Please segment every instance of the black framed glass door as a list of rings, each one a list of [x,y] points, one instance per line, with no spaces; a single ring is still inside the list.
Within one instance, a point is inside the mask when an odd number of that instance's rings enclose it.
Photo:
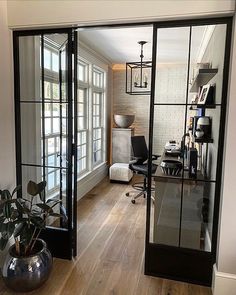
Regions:
[[[231,33],[231,18],[156,23],[154,27],[153,40],[153,59],[151,101],[150,107],[149,162],[152,163],[152,154],[158,154],[162,155],[159,165],[155,174],[151,176],[151,164],[149,167],[147,209],[147,223],[145,261],[145,274],[158,276],[207,285],[211,284],[213,266],[216,256],[217,237],[220,195],[226,109]],[[150,190],[153,179],[155,183],[155,194]]]
[[[27,184],[30,179],[38,183],[45,179],[47,183],[45,194],[45,201],[52,199],[61,201],[55,208],[55,212],[63,214],[64,218],[52,217],[47,221],[47,228],[41,235],[46,241],[53,255],[57,257],[71,259],[76,253],[76,203],[77,187],[75,178],[77,166],[76,153],[73,148],[76,144],[75,125],[77,93],[73,91],[77,84],[75,77],[77,70],[76,54],[73,54],[73,42],[76,37],[72,29],[61,29],[57,30],[26,31],[14,32],[15,106],[16,130],[16,151],[17,173],[17,184],[22,184],[22,190],[18,197],[27,197]]]

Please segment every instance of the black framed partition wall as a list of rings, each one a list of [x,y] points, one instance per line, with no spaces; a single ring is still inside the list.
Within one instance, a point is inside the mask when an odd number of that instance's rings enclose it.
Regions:
[[[216,257],[217,237],[221,184],[227,93],[231,36],[231,18],[179,21],[156,23],[154,27],[153,40],[153,58],[149,137],[149,164],[153,154],[161,154],[160,166],[164,161],[180,161],[182,169],[179,174],[173,176],[171,170],[165,171],[159,166],[155,174],[151,176],[151,165],[149,165],[146,236],[145,265],[145,274],[152,275],[206,285],[211,285],[212,272]],[[195,123],[203,120],[209,121],[208,137],[199,133],[201,126]],[[168,153],[170,144],[175,145],[180,152],[177,157]],[[155,194],[153,203],[151,196],[151,190],[152,178],[155,183]],[[211,94],[207,95],[208,101],[202,94],[204,87],[211,89]],[[192,164],[193,154],[196,158],[194,170]]]
[[[231,18],[206,19],[150,23],[141,23],[105,26],[112,27],[153,25],[152,83],[151,87],[149,137],[149,158],[151,163],[152,153],[162,154],[167,140],[187,141],[189,117],[210,117],[212,124],[212,138],[207,142],[198,142],[203,155],[202,163],[207,163],[195,179],[189,178],[188,172],[183,170],[177,178],[160,174],[152,175],[149,167],[146,230],[145,259],[145,274],[210,285],[213,265],[215,263],[220,195],[226,107],[227,103],[227,90],[231,36]],[[59,29],[57,30],[23,31],[14,32],[15,98],[16,132],[17,183],[23,185],[23,194],[25,194],[25,183],[30,179],[38,181],[44,179],[48,181],[47,195],[53,194],[62,199],[64,207],[57,209],[66,213],[68,219],[66,223],[61,220],[52,220],[44,234],[54,255],[58,257],[71,258],[72,254],[76,254],[76,210],[77,164],[76,157],[77,135],[77,60],[78,48],[72,44],[77,44],[77,33],[70,29]],[[209,83],[214,84],[215,98],[210,104],[200,105],[194,100],[196,73],[200,75],[197,85]],[[205,29],[208,40],[212,39],[218,46],[203,47],[199,52],[200,59],[196,60],[196,47]],[[155,203],[151,198],[151,181],[154,175],[156,186],[160,191],[156,192]],[[164,216],[163,223],[157,223],[168,210],[175,218],[171,220]],[[195,69],[195,65],[201,62],[208,65],[206,69]],[[211,61],[209,57],[211,52],[221,53]],[[220,31],[221,40],[214,36],[214,31]],[[170,223],[169,230],[165,229],[166,223]],[[175,56],[178,60],[173,60],[170,56]],[[167,205],[160,201],[166,199]],[[195,220],[188,220],[192,215]],[[185,157],[183,165],[188,161]],[[195,229],[191,229],[191,221]],[[161,55],[164,60],[158,60]],[[221,62],[216,64],[216,58]],[[171,64],[175,66],[172,72]],[[174,42],[178,47],[173,47]],[[169,39],[167,44],[165,38]]]
[[[77,208],[76,204],[77,188],[77,162],[76,157],[77,125],[77,53],[73,54],[73,44],[77,39],[77,32],[73,32],[72,29],[57,29],[51,30],[17,31],[13,32],[14,54],[15,111],[17,185],[22,184],[22,189],[18,196],[27,198],[27,184],[30,179],[38,183],[44,180],[48,183],[45,190],[45,201],[52,199],[62,201],[55,208],[55,212],[63,214],[65,218],[52,217],[48,222],[46,230],[42,232],[42,237],[46,240],[53,255],[57,257],[70,259],[76,255],[76,228],[77,220],[76,216]]]

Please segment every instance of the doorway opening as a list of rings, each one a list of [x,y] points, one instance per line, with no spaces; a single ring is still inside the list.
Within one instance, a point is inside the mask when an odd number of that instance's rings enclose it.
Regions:
[[[126,164],[129,170],[129,162],[132,158],[131,141],[132,136],[144,136],[149,150],[147,201],[139,198],[133,208],[142,203],[146,204],[146,222],[142,224],[146,231],[145,256],[145,274],[155,275],[209,285],[211,280],[212,267],[215,260],[220,194],[221,163],[223,151],[228,74],[231,22],[230,18],[195,20],[105,27],[83,27],[76,30],[70,29],[14,32],[15,61],[16,140],[17,144],[17,183],[24,186],[27,178],[43,179],[47,180],[46,198],[56,197],[62,201],[62,206],[58,207],[58,212],[65,212],[68,221],[52,220],[44,234],[56,256],[70,258],[77,253],[77,201],[81,199],[107,176],[109,166],[116,164]],[[143,83],[148,85],[150,93],[130,95],[127,90],[128,73],[126,63],[140,62],[140,41],[147,42],[143,48],[143,56],[152,64],[150,72],[142,72]],[[135,115],[134,123],[128,128],[121,128],[113,119],[114,115]],[[178,161],[182,168],[164,167],[162,163],[167,152],[173,166]],[[151,169],[153,159],[152,154],[162,155],[155,163],[158,167],[154,173]],[[57,244],[62,238],[68,242],[64,249],[58,252]],[[137,81],[141,77],[134,73],[130,87],[140,86]],[[28,144],[33,144],[36,148],[29,151]],[[170,268],[173,259],[178,267]],[[131,202],[124,196],[123,202]],[[155,183],[155,192],[151,189]],[[176,269],[172,273],[168,269]],[[189,263],[192,267],[189,272]]]

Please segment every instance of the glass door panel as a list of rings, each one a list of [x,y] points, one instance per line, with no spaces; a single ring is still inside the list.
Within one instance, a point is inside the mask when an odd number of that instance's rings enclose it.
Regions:
[[[176,22],[176,26],[172,27],[167,24],[159,28],[157,23],[154,29],[154,57],[152,76],[156,78],[152,83],[150,133],[149,142],[151,147],[150,154],[157,154],[161,155],[158,168],[154,175],[149,175],[149,187],[147,217],[148,232],[147,236],[145,268],[147,274],[154,274],[170,278],[210,285],[212,274],[212,268],[215,261],[217,232],[220,196],[221,174],[224,137],[227,85],[227,73],[229,65],[228,57],[230,50],[230,19],[214,22],[214,20],[197,25],[197,22],[187,22],[181,26],[181,22]],[[155,193],[151,189],[151,177],[155,180]]]
[[[188,63],[188,57],[189,37],[190,27],[179,27],[175,28],[164,28],[158,29],[157,36],[156,70],[155,100],[155,104],[185,104],[186,98],[187,75]]]
[[[17,182],[22,185],[22,196],[27,197],[26,187],[29,180],[37,182],[46,181],[47,185],[45,189],[45,203],[51,199],[61,201],[55,208],[55,212],[63,214],[64,218],[52,217],[47,220],[47,228],[42,234],[54,256],[65,258],[71,258],[76,245],[73,229],[76,225],[72,208],[74,199],[72,188],[73,178],[72,169],[72,163],[74,159],[73,148],[74,141],[73,118],[72,113],[74,102],[72,95],[73,88],[72,77],[72,39],[72,30],[56,31],[45,34],[43,30],[29,35],[19,32],[14,33],[14,48],[18,54],[15,60],[15,67],[16,79],[15,84],[16,120],[17,156]],[[63,240],[63,246],[60,245]]]

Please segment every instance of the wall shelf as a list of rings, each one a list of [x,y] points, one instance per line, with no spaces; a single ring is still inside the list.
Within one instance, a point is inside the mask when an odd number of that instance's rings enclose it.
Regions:
[[[213,139],[209,138],[211,139],[202,138],[198,138],[194,137],[194,142],[199,143],[213,143]]]
[[[216,68],[212,68],[214,69],[199,69],[197,74],[193,82],[193,83],[190,88],[190,92],[198,92],[198,88],[203,85],[207,84],[218,72],[218,69]]]
[[[215,109],[216,107],[216,105],[214,104],[205,105],[203,104],[197,104],[190,106],[189,109],[190,110],[206,109]]]

